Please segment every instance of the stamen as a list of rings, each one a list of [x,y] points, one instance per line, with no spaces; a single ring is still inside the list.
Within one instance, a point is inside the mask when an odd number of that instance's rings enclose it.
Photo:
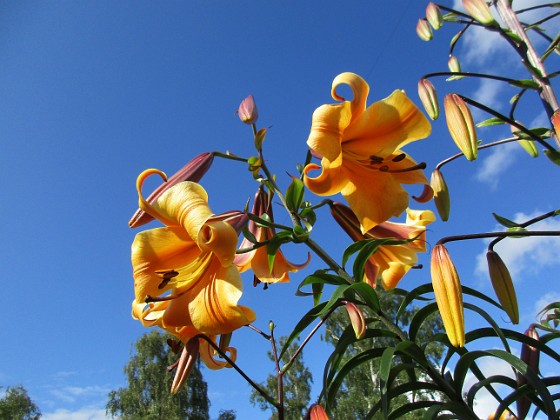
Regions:
[[[401,173],[408,172],[416,170],[422,170],[426,168],[427,166],[425,162],[422,162],[418,164],[408,168],[398,169],[391,169],[386,165],[383,166],[378,169],[383,172],[394,173]]]
[[[373,155],[369,157],[370,159],[370,163],[373,164],[378,164],[383,162],[383,159],[384,158]]]
[[[172,269],[170,270],[160,270],[155,272],[155,274],[162,278],[162,282],[158,285],[158,289],[162,289],[175,277],[179,275],[179,272],[176,271]]]
[[[406,154],[404,153],[402,153],[398,155],[391,160],[394,162],[399,162],[406,158]]]

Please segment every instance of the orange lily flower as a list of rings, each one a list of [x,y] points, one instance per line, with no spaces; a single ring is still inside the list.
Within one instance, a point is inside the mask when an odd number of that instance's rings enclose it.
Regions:
[[[135,294],[133,305],[133,317],[140,320],[144,326],[159,326],[171,332],[185,342],[194,335],[202,333],[211,337],[220,334],[227,334],[254,321],[256,317],[251,309],[237,304],[242,292],[241,276],[233,262],[238,238],[235,229],[212,214],[208,204],[206,191],[198,184],[189,181],[178,183],[167,190],[152,203],[148,203],[141,193],[142,184],[149,175],[158,174],[165,179],[165,174],[154,168],[141,173],[137,181],[139,205],[142,210],[163,223],[165,227],[147,230],[137,234],[132,245],[132,260]]]
[[[407,240],[417,238],[413,241],[399,245],[381,245],[373,255],[366,261],[364,281],[375,288],[379,276],[383,285],[385,290],[394,288],[411,267],[417,264],[418,260],[417,253],[426,251],[426,241],[425,234],[427,225],[435,221],[435,215],[429,210],[422,211],[407,209],[407,218],[406,223],[383,222],[363,234],[361,233],[359,221],[350,208],[340,203],[330,203],[331,211],[334,218],[347,234],[355,241],[367,239],[376,239],[393,238],[399,240]]]
[[[427,119],[402,90],[396,90],[388,97],[365,108],[370,86],[359,76],[352,73],[342,73],[333,80],[331,96],[342,103],[324,105],[316,109],[313,115],[311,131],[307,143],[315,155],[322,157],[321,166],[309,163],[304,170],[304,183],[313,193],[323,196],[341,193],[360,221],[363,233],[394,216],[400,215],[409,205],[408,194],[400,184],[423,184],[429,191],[429,183],[422,170],[426,164],[418,164],[399,149],[408,143],[428,136],[432,129]],[[347,101],[335,92],[340,84],[347,84],[353,92],[353,100]],[[308,176],[309,171],[322,168],[321,174],[314,178]],[[424,202],[432,198],[430,194],[422,198]]]
[[[266,246],[262,246],[251,251],[237,255],[234,261],[241,273],[251,268],[255,277],[255,286],[258,282],[269,283],[289,282],[289,272],[296,272],[305,267],[310,262],[310,255],[308,252],[308,258],[306,262],[302,264],[294,264],[288,261],[283,254],[280,249],[277,250],[272,268],[272,270],[269,265]],[[274,221],[270,198],[263,188],[259,188],[255,196],[254,204],[252,209],[252,213],[258,216],[268,214],[270,221]],[[248,229],[259,242],[264,242],[275,236],[275,229],[257,226],[255,222],[249,220]],[[255,245],[246,238],[242,242],[240,249],[249,248]]]

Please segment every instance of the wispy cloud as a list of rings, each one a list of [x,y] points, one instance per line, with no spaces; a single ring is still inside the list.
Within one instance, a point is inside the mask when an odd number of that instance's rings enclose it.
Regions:
[[[42,419],[46,420],[100,420],[113,419],[106,414],[104,408],[94,407],[84,407],[76,410],[61,409],[57,409],[56,411],[48,413],[43,413]]]
[[[109,388],[95,385],[96,386],[87,386],[83,387],[73,386],[66,386],[50,390],[51,395],[62,401],[69,403],[75,403],[78,399],[83,398],[87,398],[104,395],[103,396],[107,395],[110,390]]]
[[[508,143],[493,148],[489,155],[483,158],[481,166],[475,174],[475,179],[490,186],[493,189],[497,188],[500,175],[506,171],[515,161],[517,152],[519,148],[518,144]]]

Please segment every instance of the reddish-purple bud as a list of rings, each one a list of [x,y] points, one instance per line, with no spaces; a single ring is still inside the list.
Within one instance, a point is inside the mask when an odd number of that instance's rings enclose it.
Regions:
[[[213,162],[214,157],[214,153],[205,152],[199,155],[194,158],[165,182],[155,189],[149,196],[146,201],[150,204],[152,204],[167,190],[180,182],[187,181],[198,182],[210,168]],[[132,229],[143,225],[154,219],[152,216],[140,209],[138,209],[129,221],[129,225]]]
[[[529,369],[538,374],[539,370],[540,352],[537,348],[533,347],[526,343],[523,343],[521,350],[521,360],[527,364]],[[524,419],[529,411],[531,404],[530,400],[526,397],[522,397],[517,400],[517,417],[520,419]],[[534,326],[530,326],[525,332],[525,335],[538,341],[540,340],[539,336]],[[517,373],[517,380],[518,388],[528,383],[525,376],[520,373]]]
[[[258,119],[258,110],[254,99],[252,95],[249,95],[242,101],[238,108],[237,113],[241,121],[245,123],[250,125],[255,123]]]
[[[362,311],[358,306],[351,302],[346,302],[345,306],[357,339],[363,338],[366,332],[366,322],[365,317]]]

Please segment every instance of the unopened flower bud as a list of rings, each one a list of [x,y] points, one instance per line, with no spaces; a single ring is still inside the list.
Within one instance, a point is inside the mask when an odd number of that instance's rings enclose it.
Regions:
[[[366,321],[364,315],[362,311],[358,306],[351,302],[346,302],[345,305],[348,314],[353,328],[357,339],[363,338],[366,332]]]
[[[421,79],[418,83],[418,93],[421,101],[427,113],[432,120],[436,120],[439,116],[439,105],[437,97],[436,91],[433,85],[429,80],[425,79]]]
[[[494,250],[489,250],[486,255],[487,259],[490,278],[496,295],[504,310],[508,315],[513,324],[519,324],[519,312],[516,294],[509,270],[499,255]]]
[[[461,72],[461,68],[460,64],[458,60],[455,56],[451,55],[450,54],[448,61],[448,67],[450,71],[451,72],[455,73],[457,72]]]
[[[419,19],[419,20],[416,27],[416,31],[419,38],[425,41],[429,41],[433,38],[433,34],[432,29],[427,20],[428,19],[422,18],[424,19]]]
[[[431,187],[434,193],[434,199],[438,213],[442,221],[447,221],[449,217],[450,211],[450,197],[448,188],[442,173],[438,168],[432,174],[430,182]]]
[[[198,358],[199,352],[199,338],[191,338],[184,347],[176,368],[176,373],[171,388],[171,394],[177,394],[187,379]]]
[[[474,122],[470,111],[467,105],[459,95],[455,94],[447,94],[444,100],[444,105],[448,129],[454,141],[460,150],[469,161],[477,159],[478,143]]]
[[[238,108],[237,113],[241,121],[245,123],[250,125],[255,123],[258,119],[258,110],[254,99],[252,95],[249,95],[242,101]]]
[[[312,404],[305,418],[305,420],[329,420],[329,418],[324,409],[321,405],[317,404]]]
[[[426,17],[431,26],[436,30],[440,29],[443,24],[443,18],[441,10],[436,4],[430,2],[426,9]]]
[[[551,119],[555,133],[557,137],[560,137],[560,109],[557,109],[554,113]]]
[[[149,204],[153,204],[163,193],[173,186],[180,182],[187,181],[198,182],[209,169],[213,163],[214,155],[215,154],[206,152],[199,155],[194,158],[165,182],[158,187],[150,194],[146,200]],[[145,224],[154,219],[151,215],[140,209],[138,209],[129,221],[129,225],[131,228],[135,228]]]
[[[537,157],[538,155],[538,151],[534,142],[535,141],[520,138],[517,142],[531,157]],[[518,128],[512,125],[510,125],[511,133],[517,137],[519,137],[520,132]]]
[[[468,14],[473,18],[479,22],[486,25],[490,24],[495,23],[495,20],[486,1],[487,0],[462,0],[463,7]]]
[[[528,368],[536,374],[539,372],[540,350],[524,342],[522,345],[520,359],[528,365]],[[526,397],[521,397],[517,399],[517,415],[519,419],[524,419],[528,413],[532,402]],[[534,326],[532,326],[525,331],[525,335],[540,342],[540,338]],[[527,383],[527,378],[522,373],[517,373],[517,384],[519,388]]]
[[[437,304],[443,320],[445,330],[451,344],[456,347],[463,347],[465,343],[464,310],[463,305],[461,284],[458,274],[445,246],[441,244],[437,244],[432,250],[431,261],[431,273],[432,283]]]

